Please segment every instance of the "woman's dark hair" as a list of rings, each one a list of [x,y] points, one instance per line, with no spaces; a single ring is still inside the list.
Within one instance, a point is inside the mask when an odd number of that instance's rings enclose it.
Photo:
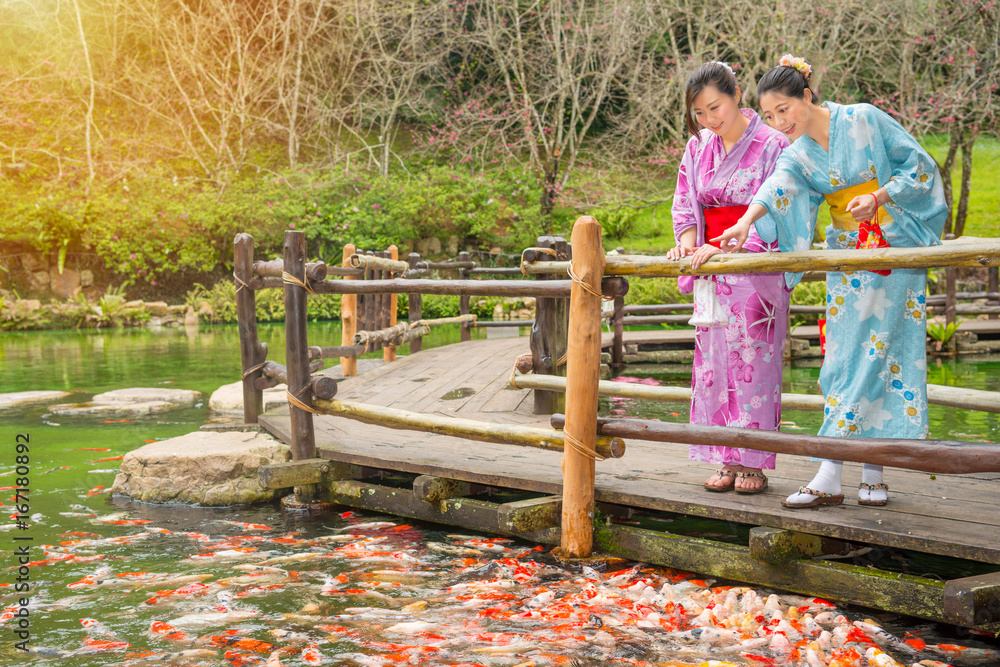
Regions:
[[[698,134],[699,128],[693,116],[692,106],[695,98],[708,86],[714,86],[722,93],[735,98],[737,86],[735,74],[727,64],[715,60],[701,65],[690,74],[686,83],[686,127],[693,136]]]
[[[810,75],[802,72],[792,66],[784,65],[778,65],[766,73],[760,80],[757,86],[757,101],[764,95],[770,93],[778,93],[786,97],[803,99],[805,95],[805,91],[808,87]],[[818,93],[810,88],[813,103],[819,106],[820,100]]]

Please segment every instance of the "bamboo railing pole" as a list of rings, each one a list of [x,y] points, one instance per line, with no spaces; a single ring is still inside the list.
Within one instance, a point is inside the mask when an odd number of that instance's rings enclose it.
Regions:
[[[389,298],[389,316],[388,327],[394,326],[397,322],[398,294],[392,293]],[[383,357],[384,361],[390,362],[396,360],[396,346],[386,346],[383,351]],[[398,261],[398,247],[395,245],[391,245],[388,250],[390,259],[395,262]]]
[[[422,318],[422,295],[419,293],[408,293],[408,320],[412,323],[418,321]],[[410,353],[413,354],[422,351],[422,338],[416,338],[410,342]],[[420,255],[417,253],[409,253],[408,258],[409,268],[415,270],[420,261]]]
[[[849,438],[780,433],[751,429],[614,418],[598,420],[597,429],[600,435],[679,444],[739,447],[799,456],[821,456],[825,458],[887,466],[938,474],[965,474],[981,472],[1000,472],[1000,444],[990,443],[938,440],[924,440],[881,438]],[[552,415],[551,424],[555,429],[566,422],[563,415]]]
[[[470,313],[470,298],[467,294],[460,297],[460,315],[466,315]],[[467,324],[463,323],[461,326],[461,336],[460,341],[465,342],[471,340],[471,327]],[[459,252],[458,261],[463,264],[469,264],[469,253],[465,251]],[[469,268],[461,268],[459,271],[459,280],[465,280],[469,279]]]
[[[310,405],[312,398],[307,333],[307,293],[302,285],[285,282],[285,317],[287,392],[305,405]],[[297,461],[315,458],[315,437],[311,413],[298,407],[289,399],[292,459]],[[285,271],[292,277],[304,282],[305,278],[306,241],[304,232],[297,230],[285,230],[283,253]]]
[[[413,430],[486,442],[532,447],[554,451],[564,451],[565,433],[542,428],[496,423],[413,412],[387,407],[335,400],[330,401],[317,399],[312,406],[323,413],[394,429]],[[621,458],[625,452],[625,443],[622,439],[598,437],[593,432],[590,437],[596,444],[598,454],[607,458]]]
[[[236,300],[242,369],[243,373],[242,386],[245,423],[257,423],[259,414],[263,411],[263,392],[256,388],[256,379],[261,377],[261,369],[246,372],[265,361],[267,352],[267,345],[259,341],[255,308],[255,292],[251,285],[253,274],[254,239],[250,234],[240,233],[234,237],[234,277],[236,281]]]
[[[601,298],[590,292],[601,293],[601,282],[605,267],[600,224],[592,216],[581,216],[574,224],[571,239],[573,251],[573,268],[579,282],[575,278],[571,288],[567,369],[566,419],[565,432],[567,439],[577,442],[577,447],[566,446],[563,456],[563,495],[561,525],[561,549],[563,557],[576,558],[588,557],[592,551],[595,461],[590,453],[594,453],[598,402],[597,385],[600,375],[601,345]]]
[[[357,328],[357,308],[358,294],[343,294],[341,298],[342,340],[342,346],[347,347],[354,345],[353,341]],[[357,361],[356,356],[340,358],[342,373],[344,377],[357,376]],[[348,264],[349,258],[355,254],[355,246],[351,244],[346,244],[343,249],[343,262]],[[354,276],[345,276],[342,280],[354,280]]]
[[[927,384],[927,399],[929,404],[1000,414],[1000,392],[995,392],[932,384]],[[690,401],[691,391],[688,387],[654,386],[632,383],[601,380],[598,384],[598,395],[604,397],[615,397],[662,402],[679,402],[686,403]],[[566,392],[566,379],[547,375],[514,375],[511,383],[515,388],[561,392]],[[782,408],[788,410],[823,410],[826,404],[824,396],[817,394],[782,393]]]
[[[672,261],[663,256],[647,256],[625,255],[607,257],[606,276],[668,277],[682,275],[706,275],[775,272],[842,271],[884,269],[950,267],[983,267],[1000,266],[1000,239],[991,238],[965,242],[958,241],[931,247],[866,249],[862,250],[817,250],[776,253],[748,253],[716,255],[697,269],[692,269],[687,259]],[[568,262],[526,261],[524,267],[527,274],[553,273],[565,275]]]

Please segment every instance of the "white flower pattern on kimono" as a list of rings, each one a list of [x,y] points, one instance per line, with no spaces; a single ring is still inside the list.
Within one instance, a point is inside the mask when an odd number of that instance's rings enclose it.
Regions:
[[[861,423],[862,431],[867,431],[873,429],[883,429],[886,422],[892,419],[892,413],[883,409],[884,397],[880,397],[873,401],[870,401],[866,398],[862,398],[859,403],[859,412],[861,415]]]
[[[873,316],[880,321],[884,319],[886,309],[892,306],[893,302],[887,297],[886,289],[880,287],[869,291],[863,290],[853,305],[858,312],[858,322],[865,322]]]
[[[868,360],[873,361],[884,358],[889,345],[888,340],[888,332],[881,333],[871,330],[869,339],[863,343],[863,347],[866,351]]]

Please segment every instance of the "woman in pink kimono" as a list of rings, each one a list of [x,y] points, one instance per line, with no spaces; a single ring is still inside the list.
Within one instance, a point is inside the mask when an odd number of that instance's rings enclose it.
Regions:
[[[738,221],[760,186],[773,171],[776,160],[789,141],[780,133],[765,125],[754,111],[739,107],[741,93],[731,67],[718,61],[701,65],[688,79],[686,89],[687,127],[692,134],[680,166],[672,209],[676,247],[667,252],[670,259],[688,258],[695,269],[721,250],[707,242]],[[783,353],[789,295],[783,273],[680,277],[681,291],[691,292],[695,281],[709,281],[729,323],[697,327],[690,414],[691,423],[774,430],[779,427]],[[775,468],[775,454],[751,449],[716,446],[690,446],[690,459],[722,465],[704,484],[707,491],[755,494],[767,488],[768,480],[762,470]],[[754,234],[742,248],[747,252],[778,251],[778,243],[765,243]]]

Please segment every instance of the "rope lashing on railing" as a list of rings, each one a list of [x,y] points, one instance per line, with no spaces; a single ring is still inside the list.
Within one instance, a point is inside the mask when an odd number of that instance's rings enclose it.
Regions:
[[[595,289],[591,284],[579,278],[574,269],[572,261],[569,262],[568,269],[568,273],[572,281],[573,282],[581,286],[586,292],[605,301],[613,301],[615,297],[612,295],[604,295],[599,289]]]
[[[364,344],[366,353],[371,345],[382,343],[397,347],[407,342],[408,334],[422,328],[427,329],[422,333],[428,333],[431,326],[446,324],[475,322],[478,317],[474,314],[464,314],[459,316],[429,319],[423,319],[409,323],[404,321],[390,327],[376,331],[360,331],[355,333],[354,338],[355,344]]]
[[[322,412],[317,410],[310,405],[307,404],[294,395],[286,389],[286,396],[290,404],[300,409],[310,413],[320,415],[325,414]],[[311,388],[308,383],[300,389],[300,393],[305,390]]]
[[[606,460],[606,457],[602,456],[594,451],[587,448],[582,442],[568,432],[564,430],[563,433],[565,444],[570,446],[574,450],[585,457],[597,461],[602,461]]]
[[[553,249],[537,247],[532,248],[526,248],[521,254],[520,267],[521,273],[525,276],[529,275],[525,267],[525,260],[524,256],[529,250],[544,254],[546,254],[555,258],[558,257],[557,252]]]
[[[235,291],[238,293],[242,288],[252,289],[249,284],[244,281],[234,272],[233,277],[238,284]]]
[[[282,279],[284,283],[298,286],[303,288],[310,294],[315,295],[317,294],[308,283],[291,274],[286,271],[282,271]]]
[[[343,262],[343,266],[348,266],[364,270],[379,270],[388,271],[393,274],[404,274],[409,269],[409,265],[402,261],[368,255],[353,254]]]
[[[242,379],[245,380],[253,373],[263,368],[267,363],[267,359],[265,361],[253,366],[245,371],[242,376]]]

